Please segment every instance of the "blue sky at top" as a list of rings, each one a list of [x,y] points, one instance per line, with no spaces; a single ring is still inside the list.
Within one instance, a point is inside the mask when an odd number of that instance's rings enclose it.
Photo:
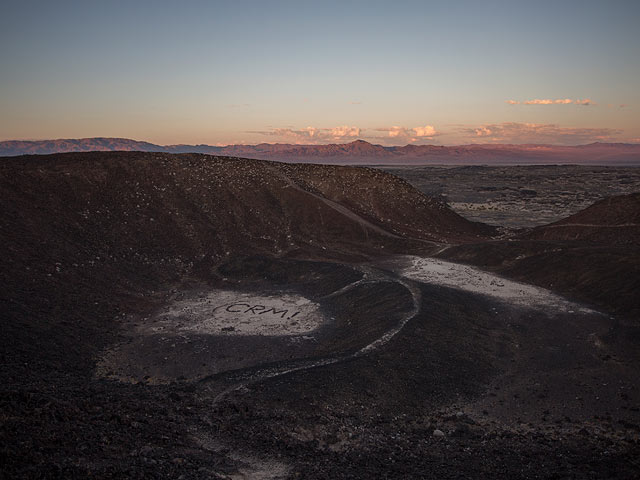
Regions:
[[[385,144],[494,142],[585,143],[592,141],[640,141],[640,32],[640,1],[483,2],[454,0],[447,2],[316,2],[92,1],[74,2],[4,1],[0,7],[0,139],[118,136],[163,143],[345,142],[358,138]]]

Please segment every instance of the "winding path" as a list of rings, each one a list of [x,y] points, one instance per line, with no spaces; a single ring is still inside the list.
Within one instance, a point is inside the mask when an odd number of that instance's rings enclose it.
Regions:
[[[423,283],[440,285],[490,297],[497,301],[508,303],[521,308],[530,308],[572,313],[577,312],[591,314],[596,312],[578,304],[569,301],[545,289],[509,280],[473,267],[432,258],[406,256],[398,258],[410,261],[410,266],[402,267],[399,275],[391,275],[367,265],[362,265],[358,268],[363,274],[362,278],[323,297],[328,298],[342,294],[362,284],[381,282],[395,282],[407,289],[412,296],[413,308],[397,324],[377,339],[352,354],[339,354],[315,360],[305,360],[291,361],[284,365],[253,369],[237,375],[233,384],[216,395],[213,400],[213,404],[218,403],[231,393],[261,381],[295,372],[333,364],[361,357],[377,350],[384,346],[400,332],[408,322],[420,313],[422,298],[418,284]],[[212,382],[212,377],[200,380],[200,384]]]
[[[420,290],[412,281],[399,278],[393,278],[377,270],[367,266],[361,266],[360,270],[364,277],[324,297],[329,298],[346,292],[360,285],[367,283],[388,282],[392,281],[401,285],[408,290],[412,297],[413,308],[391,329],[385,332],[382,336],[351,354],[339,354],[315,360],[302,360],[289,362],[285,365],[254,369],[236,377],[234,384],[220,392],[213,398],[212,405],[217,404],[228,395],[261,381],[295,372],[333,364],[361,357],[370,353],[380,348],[386,344],[402,330],[407,323],[419,313],[422,299]],[[200,380],[199,384],[205,384],[212,381],[211,376]]]

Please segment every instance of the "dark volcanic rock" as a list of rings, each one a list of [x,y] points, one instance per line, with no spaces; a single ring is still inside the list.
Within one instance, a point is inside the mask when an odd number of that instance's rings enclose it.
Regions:
[[[602,307],[635,320],[640,312],[640,297],[636,294],[640,288],[640,193],[611,197],[597,202],[591,206],[567,218],[551,224],[520,232],[507,240],[487,242],[480,244],[455,246],[439,254],[444,258],[480,266],[516,279],[558,291],[572,298]]]
[[[626,316],[633,312],[637,278],[629,244],[510,239],[489,241],[495,229],[460,218],[443,203],[423,195],[398,178],[375,170],[315,165],[298,165],[206,156],[116,152],[2,159],[0,166],[0,240],[6,249],[1,263],[0,390],[0,476],[10,478],[595,478],[638,478],[638,326],[582,309],[527,308],[463,289],[403,277],[403,263],[392,253],[440,254],[590,299]],[[316,304],[323,323],[301,334],[235,334],[249,316],[216,331],[188,330],[198,305],[206,313],[196,321],[211,322],[217,309],[243,305],[247,312],[261,306],[244,302],[254,294],[265,304],[290,296],[289,305]],[[301,319],[284,310],[281,317],[292,327]],[[216,304],[215,291],[231,297],[233,303]],[[620,276],[632,274],[624,288]]]
[[[0,190],[3,200],[0,239],[5,249],[0,276],[2,284],[2,352],[6,362],[17,365],[16,372],[27,362],[31,369],[75,362],[75,354],[87,360],[108,340],[91,332],[113,332],[111,321],[116,315],[152,302],[152,292],[194,274],[207,277],[214,266],[234,256],[256,254],[310,258],[363,259],[371,255],[397,251],[430,251],[441,241],[469,241],[494,232],[493,228],[463,219],[440,202],[424,196],[402,180],[376,170],[314,165],[291,165],[245,159],[132,152],[93,152],[3,159],[0,163]]]
[[[640,245],[640,193],[625,195],[606,198],[579,212],[566,218],[548,225],[537,227],[522,237],[539,240],[575,240],[595,243]]]

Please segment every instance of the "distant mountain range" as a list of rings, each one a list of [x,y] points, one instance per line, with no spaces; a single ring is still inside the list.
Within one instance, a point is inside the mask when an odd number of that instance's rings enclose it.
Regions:
[[[474,144],[456,146],[412,145],[387,147],[360,140],[345,144],[313,145],[271,144],[214,146],[206,145],[161,145],[121,138],[97,138],[26,141],[0,141],[0,156],[14,156],[28,154],[47,154],[67,152],[106,151],[132,151],[178,153],[202,153],[223,156],[239,157],[290,162],[352,164],[548,164],[566,163],[612,165],[640,165],[640,144],[610,143],[592,143],[587,145],[569,146],[548,145]]]

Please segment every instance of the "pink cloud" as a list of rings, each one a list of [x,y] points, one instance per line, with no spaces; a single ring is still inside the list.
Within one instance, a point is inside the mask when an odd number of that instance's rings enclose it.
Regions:
[[[554,101],[550,99],[536,99],[534,100],[528,100],[523,102],[523,104],[528,105],[547,105],[554,104]]]
[[[275,128],[269,131],[249,132],[252,133],[259,133],[265,135],[279,137],[281,141],[300,144],[319,144],[354,140],[360,136],[362,130],[358,127],[352,126],[340,126],[328,128],[318,128],[309,126],[298,130],[291,128]]]
[[[323,129],[323,131],[328,131],[332,137],[351,137],[351,138],[360,136],[361,130],[359,127],[347,126],[338,126],[340,127],[335,127],[328,129]]]
[[[566,98],[563,99],[540,99],[526,100],[521,102],[516,100],[506,100],[506,103],[512,105],[522,104],[525,105],[567,105],[572,104],[588,106],[589,105],[595,105],[595,102],[589,99],[577,100]]]
[[[507,122],[496,124],[488,124],[472,127],[459,127],[459,132],[471,142],[520,143],[546,143],[571,145],[599,141],[608,141],[615,140],[623,131],[618,129],[602,128],[584,128],[564,127],[554,124],[546,124],[524,123]]]
[[[398,144],[399,143],[412,143],[421,140],[429,139],[439,134],[432,125],[425,125],[411,128],[400,126],[396,126],[377,128],[374,131],[382,132],[386,132],[386,136],[370,137],[370,138],[388,143]]]
[[[391,126],[393,127],[385,128],[380,128],[375,130],[380,131],[385,131],[387,132],[389,137],[410,137],[411,135],[409,129],[405,127],[395,126]]]
[[[554,99],[556,100],[548,99],[536,99],[534,100],[528,100],[524,102],[523,103],[523,104],[528,105],[542,105],[563,104],[569,104],[573,103],[573,100],[569,99]]]
[[[479,127],[473,130],[475,131],[476,136],[484,137],[485,136],[490,136],[493,134],[492,130],[486,127]]]
[[[411,130],[415,133],[415,136],[420,137],[431,137],[436,135],[437,133],[434,127],[430,125],[426,125],[422,127],[415,127]]]

